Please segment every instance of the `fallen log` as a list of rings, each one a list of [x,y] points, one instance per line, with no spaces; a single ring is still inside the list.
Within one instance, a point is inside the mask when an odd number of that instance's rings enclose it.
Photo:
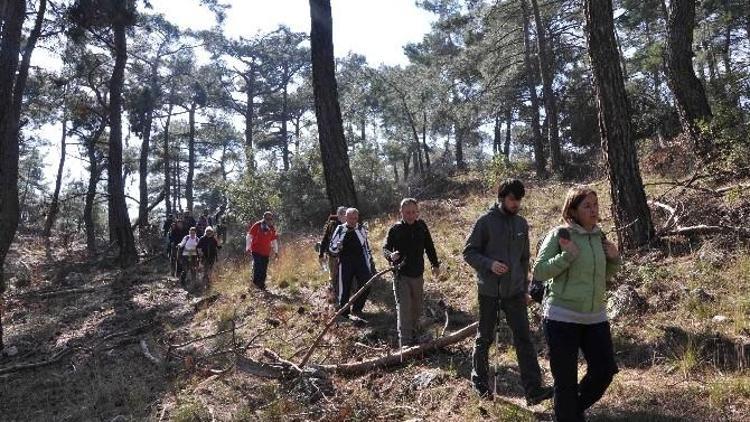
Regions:
[[[742,227],[718,225],[695,225],[697,226],[681,227],[677,227],[671,230],[664,232],[662,236],[684,235],[697,234],[695,235],[725,233],[736,233],[746,237],[750,237],[750,229]]]
[[[407,360],[421,355],[427,352],[448,346],[459,342],[476,334],[476,329],[479,322],[475,322],[458,331],[424,344],[415,346],[401,350],[397,353],[377,358],[374,358],[358,362],[330,365],[316,365],[318,368],[343,375],[353,375],[368,371],[377,368],[381,368],[400,364]]]
[[[299,368],[303,368],[322,339],[327,332],[334,323],[338,317],[345,313],[360,296],[364,294],[371,285],[383,275],[389,272],[397,270],[400,266],[391,266],[385,270],[381,271],[373,276],[354,294],[344,306],[340,308],[336,314],[332,317],[310,347],[300,362]]]

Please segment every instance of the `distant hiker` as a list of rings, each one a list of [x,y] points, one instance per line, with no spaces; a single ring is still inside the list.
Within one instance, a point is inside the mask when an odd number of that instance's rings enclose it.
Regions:
[[[170,272],[174,271],[175,275],[179,274],[182,267],[182,260],[178,253],[178,247],[181,242],[189,233],[189,228],[185,226],[184,222],[180,219],[178,219],[170,231],[170,250],[171,248],[170,257]]]
[[[162,238],[164,239],[164,243],[166,248],[166,253],[168,257],[170,256],[171,246],[170,244],[169,233],[175,221],[173,215],[174,214],[168,214],[166,218],[162,227]]]
[[[180,255],[183,262],[182,266],[182,270],[180,274],[180,280],[184,285],[188,271],[197,267],[197,260],[198,250],[197,252],[198,239],[195,226],[189,229],[189,234],[183,238],[178,247],[181,252]]]
[[[253,261],[253,283],[262,290],[266,289],[267,268],[272,254],[274,258],[278,258],[278,238],[274,224],[274,217],[272,213],[268,211],[263,214],[263,219],[253,224],[249,229],[246,238],[246,253],[251,254]]]
[[[208,225],[209,225],[207,217],[204,213],[199,218],[196,224],[197,236],[201,237],[205,234],[205,230]]]
[[[550,368],[554,379],[554,406],[555,416],[558,421],[584,421],[584,412],[601,398],[618,370],[614,355],[612,339],[606,309],[606,284],[620,268],[621,260],[616,246],[605,238],[599,226],[599,208],[596,191],[583,187],[575,187],[568,191],[562,210],[563,225],[551,231],[542,243],[534,269],[534,277],[539,280],[551,280],[544,301],[543,310],[545,334],[549,349]],[[587,363],[587,374],[578,383],[578,364],[579,348]]]
[[[212,226],[207,226],[205,230],[205,234],[198,240],[197,249],[203,265],[204,271],[204,280],[208,283],[213,267],[217,260],[218,256],[218,250],[222,248],[216,237]]]
[[[542,386],[542,376],[536,352],[531,339],[527,309],[528,302],[527,289],[530,257],[528,227],[526,220],[518,214],[521,201],[525,194],[525,188],[519,180],[507,179],[500,184],[496,204],[477,220],[467,240],[463,253],[465,261],[477,271],[479,314],[479,324],[473,354],[473,368],[471,377],[474,388],[480,396],[491,399],[493,394],[488,379],[488,351],[494,341],[499,309],[504,312],[506,321],[511,330],[526,400],[530,406],[552,397],[552,388]]]
[[[347,208],[345,215],[345,223],[338,226],[331,237],[329,249],[330,253],[337,257],[339,262],[338,275],[338,294],[337,309],[343,307],[349,300],[351,295],[359,290],[372,276],[375,271],[373,259],[369,245],[367,232],[363,225],[359,223],[359,211],[355,208]],[[352,305],[351,309],[344,312],[344,317],[350,314],[362,319],[362,312],[369,293],[369,288]],[[356,277],[357,283],[353,283]]]
[[[419,218],[419,209],[417,201],[411,197],[401,200],[400,208],[401,220],[389,229],[383,250],[387,260],[393,263],[404,263],[395,276],[393,286],[397,309],[397,323],[400,345],[405,346],[418,344],[419,323],[423,305],[424,267],[424,254],[426,253],[430,261],[434,278],[439,275],[439,262],[430,232],[425,222]]]
[[[197,222],[189,210],[188,210],[183,213],[182,219],[184,223],[188,228],[197,226]]]
[[[329,217],[325,226],[323,237],[320,244],[319,259],[321,265],[327,265],[329,277],[328,296],[329,303],[335,303],[338,293],[338,260],[330,251],[330,241],[333,234],[338,226],[345,223],[346,213],[347,208],[341,205],[337,210],[336,214]]]

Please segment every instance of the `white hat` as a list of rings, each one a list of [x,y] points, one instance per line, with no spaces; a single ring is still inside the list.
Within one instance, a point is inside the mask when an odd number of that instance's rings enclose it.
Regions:
[[[206,232],[214,232],[214,231],[213,227],[209,225],[210,226],[208,226],[203,230]]]

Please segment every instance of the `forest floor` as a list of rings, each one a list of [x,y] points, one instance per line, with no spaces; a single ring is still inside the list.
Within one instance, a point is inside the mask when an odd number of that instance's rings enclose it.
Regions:
[[[125,270],[85,261],[83,252],[59,239],[50,264],[40,240],[22,236],[15,244],[8,263],[15,276],[6,295],[5,340],[18,353],[0,358],[0,418],[4,421],[102,420],[106,421],[317,420],[552,420],[551,402],[525,408],[509,330],[501,326],[499,344],[491,357],[498,397],[491,402],[478,399],[470,388],[472,338],[394,367],[374,370],[358,376],[333,375],[320,379],[288,377],[281,380],[260,378],[243,369],[236,355],[270,363],[266,349],[297,363],[334,311],[325,298],[326,275],[320,268],[313,247],[317,236],[284,236],[282,257],[271,265],[267,293],[249,287],[249,265],[244,257],[224,257],[207,292],[188,294],[169,273],[164,258],[152,258]],[[715,236],[670,237],[660,245],[626,257],[626,264],[614,283],[612,329],[620,372],[602,400],[589,411],[590,421],[750,420],[750,245],[732,232]],[[463,179],[455,191],[422,203],[422,218],[430,225],[444,270],[437,280],[426,274],[425,331],[438,337],[446,322],[450,333],[476,320],[476,292],[473,272],[461,259],[462,244],[475,219],[493,202],[493,194],[476,188],[481,182]],[[365,311],[366,325],[344,320],[334,325],[312,357],[313,364],[344,363],[392,353],[398,347],[391,276],[376,283]],[[664,185],[650,185],[648,197],[676,207],[681,225],[716,224],[750,227],[750,189],[731,189],[716,195]],[[530,222],[532,244],[557,222],[564,185],[529,185],[522,212]],[[387,226],[397,218],[395,214],[369,220],[372,246],[379,252]],[[547,382],[551,382],[539,325],[539,306],[530,307],[533,330]],[[611,230],[606,181],[594,183],[601,197],[605,231]],[[656,211],[658,226],[665,224],[665,216]],[[380,269],[386,264],[378,252],[376,262]]]

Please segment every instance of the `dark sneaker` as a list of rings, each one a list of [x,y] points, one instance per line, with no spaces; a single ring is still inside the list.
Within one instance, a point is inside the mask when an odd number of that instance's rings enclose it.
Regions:
[[[526,396],[526,402],[528,406],[533,406],[538,404],[544,401],[552,398],[554,394],[554,391],[552,387],[541,387],[533,393]]]

